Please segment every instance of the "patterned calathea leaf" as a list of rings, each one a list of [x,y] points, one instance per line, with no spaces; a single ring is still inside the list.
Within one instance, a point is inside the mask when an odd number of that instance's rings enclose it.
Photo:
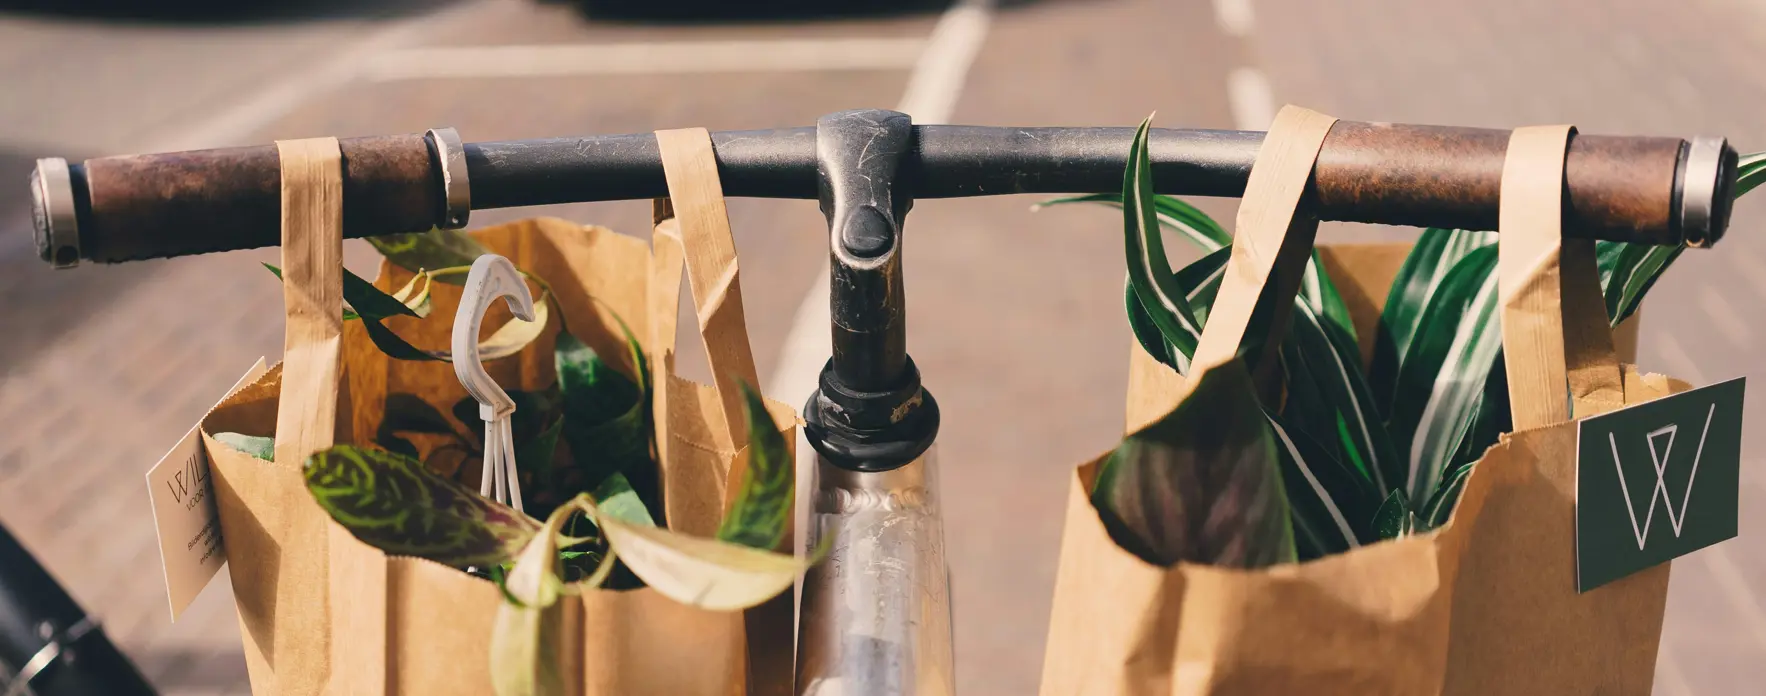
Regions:
[[[1181,561],[1242,568],[1262,567],[1296,560],[1294,534],[1274,437],[1258,406],[1252,382],[1241,361],[1235,360],[1200,371],[1193,391],[1168,415],[1126,438],[1100,466],[1090,497],[1104,525],[1117,544],[1150,563],[1166,567]]]
[[[495,565],[510,560],[535,535],[541,525],[534,519],[484,498],[456,482],[433,473],[416,459],[381,450],[342,445],[318,452],[308,459],[303,468],[307,488],[317,502],[331,517],[360,540],[391,555],[420,557],[454,567]]]
[[[738,381],[742,391],[748,427],[747,468],[743,475],[739,492],[716,534],[716,539],[759,549],[777,549],[784,537],[794,511],[795,465],[788,453],[785,439],[774,422],[759,394],[746,384]]]
[[[434,228],[426,232],[385,235],[367,238],[368,242],[393,264],[413,272],[431,269],[470,267],[477,257],[490,252],[463,231]],[[463,286],[465,274],[437,277],[440,282]]]

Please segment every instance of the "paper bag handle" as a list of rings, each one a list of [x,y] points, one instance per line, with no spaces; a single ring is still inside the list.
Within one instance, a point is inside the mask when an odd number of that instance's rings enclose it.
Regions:
[[[673,354],[681,261],[685,266],[704,345],[731,445],[738,450],[747,444],[747,427],[738,379],[758,390],[758,375],[748,335],[740,288],[737,257],[710,135],[704,128],[656,131],[670,198],[656,202],[653,263],[659,264],[651,281],[662,284],[652,293],[654,317],[665,317],[653,323],[653,343],[667,362]],[[667,365],[657,365],[658,372],[666,372]]]
[[[1238,212],[1231,255],[1221,280],[1221,285],[1194,354],[1192,365],[1210,366],[1232,359],[1237,353],[1260,301],[1267,294],[1271,315],[1263,353],[1247,364],[1254,374],[1268,366],[1279,345],[1313,247],[1319,219],[1301,208],[1301,202],[1323,141],[1338,119],[1297,106],[1287,105],[1276,116],[1254,162]]]
[[[342,155],[335,137],[276,142],[281,164],[281,257],[286,320],[283,370],[275,435],[275,458],[280,464],[297,466],[314,452],[333,445],[341,363],[342,325]]]
[[[1516,431],[1570,421],[1573,413],[1584,416],[1612,410],[1624,404],[1622,373],[1601,293],[1593,240],[1565,239],[1561,230],[1564,189],[1564,160],[1574,129],[1571,125],[1520,127],[1510,135],[1500,192],[1498,252],[1499,294],[1502,310],[1501,323],[1512,418]]]

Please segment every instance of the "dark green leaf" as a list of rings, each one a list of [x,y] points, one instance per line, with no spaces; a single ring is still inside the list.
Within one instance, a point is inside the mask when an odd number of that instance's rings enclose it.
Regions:
[[[608,364],[592,349],[567,332],[560,332],[556,341],[555,362],[564,417],[562,435],[571,452],[571,466],[555,475],[551,487],[562,497],[592,490],[610,475],[617,472],[626,473],[636,488],[649,474],[644,470],[654,468],[650,456],[650,424],[647,392],[641,385]]]
[[[1231,243],[1232,236],[1207,214],[1178,198],[1162,195],[1154,195],[1151,202],[1160,225],[1177,231],[1203,251],[1211,253]],[[1059,198],[1044,202],[1036,207],[1074,203],[1098,203],[1121,208],[1123,197],[1119,193],[1103,193]]]
[[[272,437],[251,436],[230,432],[223,432],[212,435],[216,441],[231,448],[265,461],[274,461],[274,441]]]
[[[1424,230],[1401,266],[1389,290],[1376,334],[1374,355],[1369,370],[1369,380],[1380,413],[1387,418],[1391,417],[1400,366],[1417,331],[1425,309],[1451,269],[1463,258],[1478,249],[1495,243],[1493,233],[1431,228]]]
[[[1396,489],[1390,494],[1376,512],[1373,524],[1375,534],[1381,539],[1395,539],[1408,536],[1416,531],[1419,526],[1417,517],[1410,508],[1410,503],[1402,489]]]
[[[794,511],[794,463],[787,453],[786,443],[760,396],[746,384],[738,382],[743,394],[749,434],[748,467],[742,478],[740,490],[716,535],[718,539],[759,549],[774,550],[781,543]]]
[[[1281,466],[1281,476],[1291,509],[1295,542],[1299,560],[1308,560],[1353,549],[1371,537],[1364,513],[1379,504],[1379,493],[1367,477],[1340,462],[1311,439],[1284,426],[1278,417],[1266,414],[1277,443]]]
[[[1122,194],[1125,249],[1129,280],[1152,322],[1176,349],[1175,355],[1192,355],[1201,326],[1190,307],[1183,290],[1177,284],[1166,255],[1153,201],[1152,178],[1147,147],[1150,118],[1137,129],[1124,175]]]
[[[1292,428],[1321,443],[1338,443],[1338,461],[1360,468],[1382,494],[1395,485],[1385,472],[1395,467],[1399,456],[1375,408],[1371,391],[1360,368],[1358,346],[1336,324],[1317,314],[1307,302],[1297,302],[1288,335],[1284,342],[1284,364],[1290,398],[1282,411],[1284,419]],[[1294,401],[1292,394],[1308,392],[1308,383],[1319,402]]]
[[[601,358],[594,350],[569,333],[561,331],[557,338],[555,350],[555,365],[565,412],[572,425],[578,427],[592,426],[607,422],[624,414],[640,399],[640,386]]]
[[[392,555],[415,556],[456,567],[498,565],[513,558],[541,527],[536,520],[484,498],[452,480],[437,475],[415,459],[380,450],[341,445],[314,454],[304,465],[305,484],[320,506],[361,541]]]
[[[525,442],[518,442],[515,452],[518,469],[537,483],[547,481],[552,477],[553,464],[557,443],[563,428],[563,418],[558,416],[553,423]]]
[[[1190,333],[1184,349],[1179,351],[1153,323],[1131,280],[1125,284],[1125,301],[1130,325],[1137,339],[1150,355],[1183,374],[1188,372],[1189,359],[1200,336],[1199,332]],[[1230,247],[1213,252],[1190,264],[1175,274],[1176,283],[1193,310],[1199,326],[1205,326],[1208,311],[1218,291],[1224,270],[1231,253]]]
[[[1738,159],[1737,180],[1732,198],[1738,199],[1766,181],[1766,152],[1741,155]]]
[[[1405,490],[1408,500],[1426,500],[1437,486],[1451,457],[1460,447],[1463,433],[1474,415],[1494,361],[1501,350],[1501,330],[1495,314],[1498,308],[1497,249],[1490,246],[1475,250],[1456,263],[1436,289],[1417,324],[1417,328],[1400,369],[1388,428],[1392,441],[1401,456],[1385,468],[1386,480]]]
[[[1197,375],[1194,391],[1167,416],[1126,438],[1100,468],[1090,499],[1115,542],[1150,563],[1167,566],[1183,561],[1242,568],[1261,567],[1295,560],[1296,554],[1288,501],[1284,493],[1277,446],[1257,401],[1252,382],[1241,361],[1234,360]]]
[[[1424,506],[1419,514],[1421,524],[1426,525],[1426,529],[1438,528],[1449,521],[1462,491],[1476,462],[1475,461],[1459,467],[1451,472]]]
[[[368,238],[369,242],[392,263],[413,272],[470,266],[478,256],[490,252],[463,231],[437,229],[425,232],[394,234]],[[437,277],[438,281],[461,286],[465,279],[464,273]]]

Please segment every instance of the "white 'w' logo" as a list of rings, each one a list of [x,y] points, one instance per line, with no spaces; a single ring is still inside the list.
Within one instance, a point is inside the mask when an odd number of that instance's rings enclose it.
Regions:
[[[1614,434],[1609,432],[1609,441],[1617,474],[1637,543],[1641,551],[1645,546],[1658,499],[1664,504],[1675,536],[1680,536],[1700,458],[1716,406],[1713,402],[1706,419],[1682,501],[1677,510],[1667,490],[1665,474],[1677,431],[1677,424],[1671,424],[1650,432],[1646,436],[1646,442],[1652,457],[1656,480],[1644,518],[1640,527],[1621,464]],[[1660,448],[1656,446],[1657,438],[1666,434],[1666,445]]]

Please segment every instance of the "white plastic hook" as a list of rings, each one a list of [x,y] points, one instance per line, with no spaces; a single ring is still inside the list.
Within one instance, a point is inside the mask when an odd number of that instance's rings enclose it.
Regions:
[[[479,402],[481,418],[486,422],[480,494],[522,510],[520,485],[515,471],[513,438],[510,417],[516,409],[514,401],[487,373],[480,358],[478,339],[485,313],[496,299],[504,298],[516,319],[534,321],[534,303],[523,277],[507,258],[493,254],[483,254],[475,260],[468,274],[453,327],[452,342],[453,363],[457,377],[468,392]]]

